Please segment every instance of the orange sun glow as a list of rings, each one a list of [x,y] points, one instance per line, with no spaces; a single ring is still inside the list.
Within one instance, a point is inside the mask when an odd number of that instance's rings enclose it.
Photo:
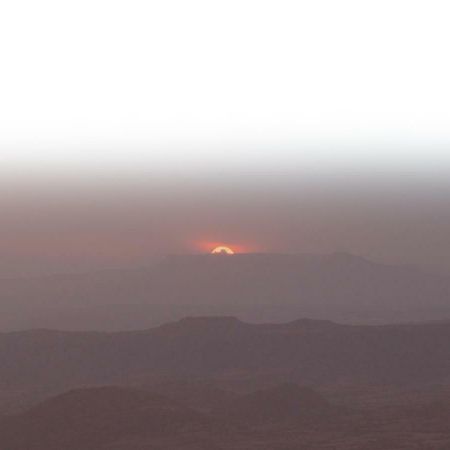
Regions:
[[[231,255],[235,253],[232,249],[226,246],[217,246],[219,247],[215,247],[211,252],[213,254],[222,254]]]

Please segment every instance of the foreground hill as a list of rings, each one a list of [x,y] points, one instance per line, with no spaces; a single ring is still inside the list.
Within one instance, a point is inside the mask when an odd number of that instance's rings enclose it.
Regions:
[[[0,280],[0,329],[5,331],[35,328],[51,328],[73,330],[124,330],[139,329],[157,325],[189,315],[234,315],[244,320],[274,322],[302,316],[356,323],[369,322],[390,322],[437,319],[450,316],[450,279],[442,276],[426,273],[409,266],[393,266],[376,263],[344,253],[320,256],[312,255],[245,254],[229,256],[213,255],[190,255],[169,257],[147,269],[102,272],[78,275],[56,276],[31,279]]]
[[[228,378],[234,373],[240,376],[268,375],[275,380],[290,380],[302,383],[315,384],[345,382],[402,384],[440,382],[450,379],[450,324],[430,324],[375,326],[357,326],[339,325],[329,321],[299,320],[284,324],[249,324],[232,317],[197,317],[183,320],[140,332],[96,333],[50,331],[42,330],[0,334],[0,381],[3,389],[16,390],[40,388],[65,389],[83,384],[108,383],[142,377]]]
[[[58,450],[63,449],[104,450],[118,448],[132,448],[136,445],[150,445],[144,448],[159,448],[158,443],[164,448],[176,448],[180,445],[189,448],[220,448],[229,441],[234,441],[243,432],[252,432],[253,424],[262,421],[280,425],[290,419],[292,424],[301,428],[306,426],[305,419],[316,426],[325,427],[337,420],[338,410],[332,408],[324,398],[310,389],[286,384],[239,397],[213,413],[201,413],[161,396],[142,390],[112,386],[96,388],[76,389],[49,399],[23,413],[0,419],[0,440],[2,447],[11,450]],[[328,422],[324,420],[324,415],[328,415]]]
[[[2,449],[13,450],[168,450],[265,450],[270,449],[297,450],[301,448],[313,450],[395,450],[414,449],[447,450],[450,446],[450,404],[448,398],[437,403],[408,403],[401,406],[386,406],[367,408],[344,407],[330,402],[313,390],[292,384],[284,384],[240,396],[211,412],[198,412],[159,395],[141,390],[113,386],[72,390],[45,401],[25,412],[0,419],[0,441]]]
[[[195,429],[204,425],[205,420],[202,415],[190,409],[179,406],[165,398],[143,391],[114,387],[104,387],[100,388],[77,389],[48,400],[22,414],[6,418],[0,421],[0,441],[3,448],[10,450],[53,450],[70,449],[97,450],[109,444],[129,437],[147,439],[170,435],[180,430]]]

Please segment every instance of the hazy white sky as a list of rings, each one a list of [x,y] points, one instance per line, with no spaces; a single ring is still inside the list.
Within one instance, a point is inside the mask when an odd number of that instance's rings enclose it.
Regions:
[[[159,1],[121,0],[3,0],[0,7],[0,161],[4,171],[27,166],[60,168],[76,165],[95,167],[106,164],[118,167],[151,164],[169,168],[182,162],[183,166],[219,166],[223,164],[287,163],[297,162],[332,166],[336,163],[380,162],[385,165],[414,163],[450,168],[450,61],[448,57],[450,4],[447,0],[319,0],[301,1],[275,0],[163,0]]]

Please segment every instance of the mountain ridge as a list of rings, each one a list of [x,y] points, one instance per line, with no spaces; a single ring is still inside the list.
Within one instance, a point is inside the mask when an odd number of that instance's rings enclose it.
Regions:
[[[4,333],[0,335],[0,378],[4,385],[16,389],[29,389],[37,385],[49,388],[67,389],[71,386],[87,384],[110,384],[119,379],[145,374],[153,376],[223,377],[232,370],[247,373],[270,373],[276,370],[282,379],[289,376],[303,384],[333,382],[340,380],[383,383],[436,382],[450,378],[450,324],[408,324],[377,326],[341,325],[326,321],[299,320],[284,324],[250,324],[231,318],[203,317],[199,319],[186,319],[170,324],[140,331],[95,333],[50,331]]]
[[[442,319],[450,316],[450,277],[427,273],[408,266],[395,266],[372,262],[364,258],[344,253],[325,255],[243,254],[231,255],[177,255],[169,257],[147,269],[102,272],[15,280],[0,280],[0,330],[7,331],[36,328],[58,328],[68,330],[89,330],[114,331],[140,329],[162,324],[188,316],[215,315],[235,316],[249,322],[282,322],[301,316],[347,323],[388,323]]]

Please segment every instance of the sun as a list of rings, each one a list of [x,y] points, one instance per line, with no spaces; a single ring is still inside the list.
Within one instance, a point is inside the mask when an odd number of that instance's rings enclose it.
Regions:
[[[217,246],[219,247],[215,247],[211,252],[211,254],[216,254],[231,255],[235,253],[232,249],[226,246]]]

